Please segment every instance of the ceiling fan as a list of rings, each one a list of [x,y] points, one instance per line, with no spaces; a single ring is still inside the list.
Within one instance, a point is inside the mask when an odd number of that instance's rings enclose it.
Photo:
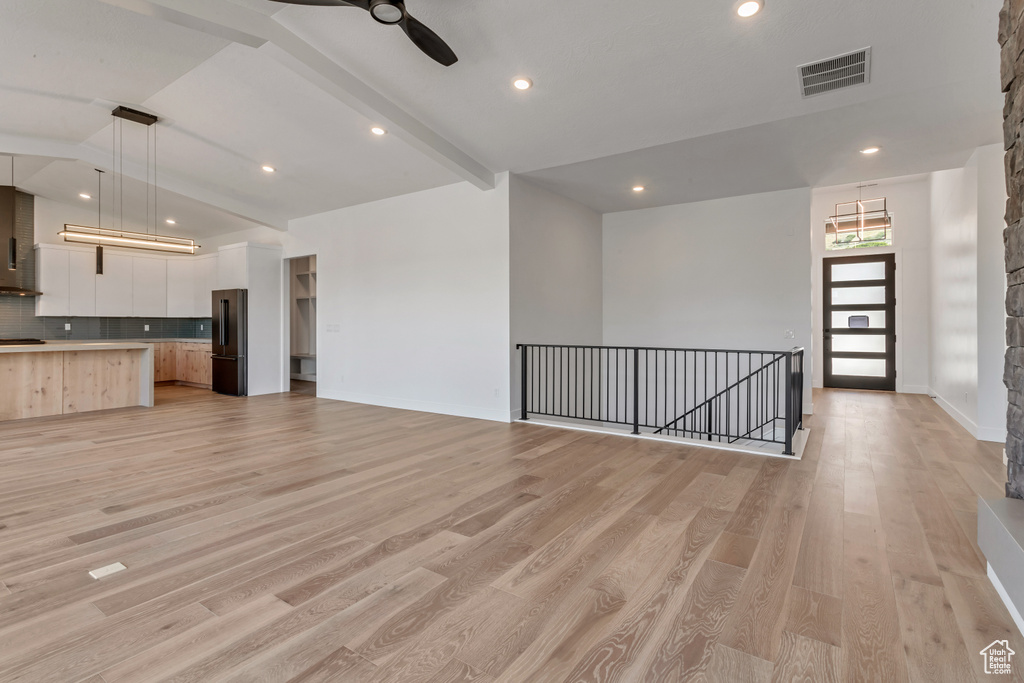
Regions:
[[[434,32],[409,14],[402,0],[272,0],[288,4],[316,6],[350,6],[367,10],[375,20],[386,25],[399,25],[416,46],[434,60],[445,66],[453,65],[458,59],[450,47]]]

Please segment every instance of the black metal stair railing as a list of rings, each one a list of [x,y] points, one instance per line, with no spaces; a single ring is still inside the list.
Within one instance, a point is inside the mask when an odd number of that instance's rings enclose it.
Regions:
[[[803,426],[804,349],[799,348],[784,352],[764,351],[534,344],[518,344],[521,379],[521,420],[533,415],[631,427],[634,434],[651,433],[730,443],[745,441],[781,444],[785,454],[793,454],[793,437]]]

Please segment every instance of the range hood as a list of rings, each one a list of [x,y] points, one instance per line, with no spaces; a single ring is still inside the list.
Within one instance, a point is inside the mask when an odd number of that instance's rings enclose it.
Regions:
[[[3,256],[0,260],[0,296],[37,296],[42,293],[22,286],[24,275],[18,276],[22,271],[18,269],[18,242],[16,232],[16,188],[12,186],[0,186],[0,252]]]

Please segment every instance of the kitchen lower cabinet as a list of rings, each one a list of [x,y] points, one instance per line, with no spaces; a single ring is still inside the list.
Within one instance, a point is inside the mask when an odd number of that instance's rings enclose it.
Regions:
[[[212,386],[212,370],[211,345],[199,343],[176,343],[176,381],[195,385]]]
[[[177,343],[169,342],[154,343],[154,380],[157,382],[172,382],[176,380],[177,376],[176,363],[177,365]]]
[[[154,342],[154,378],[156,382],[174,382],[205,387],[212,386],[212,370],[211,345],[207,343],[179,342]]]

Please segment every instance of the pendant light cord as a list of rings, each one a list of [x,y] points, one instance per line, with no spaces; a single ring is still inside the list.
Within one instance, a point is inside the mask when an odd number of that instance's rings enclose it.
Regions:
[[[153,176],[154,216],[154,235],[157,231],[158,220],[158,191],[157,168],[157,128],[155,123],[152,127],[153,131]]]
[[[119,164],[120,168],[119,181],[120,187],[119,194],[120,198],[119,221],[120,230],[123,231],[123,179],[124,175],[123,170],[123,119],[119,119]]]

